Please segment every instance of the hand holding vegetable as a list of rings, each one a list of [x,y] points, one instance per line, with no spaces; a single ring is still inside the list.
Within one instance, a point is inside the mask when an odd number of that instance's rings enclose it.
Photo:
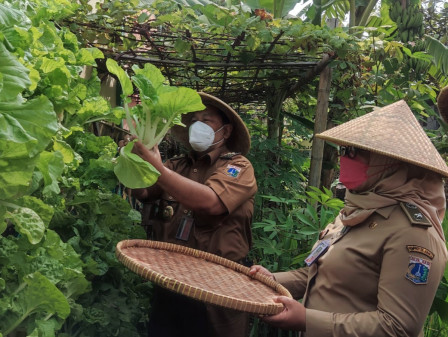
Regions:
[[[163,164],[161,156],[157,144],[151,149],[148,149],[144,144],[139,141],[136,141],[131,152],[137,155],[141,158],[153,165],[155,169],[156,169],[160,172],[163,168]]]

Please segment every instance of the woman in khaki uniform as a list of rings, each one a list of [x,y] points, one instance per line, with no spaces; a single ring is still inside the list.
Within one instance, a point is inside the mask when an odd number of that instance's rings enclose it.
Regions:
[[[316,135],[321,138],[341,146],[340,169],[340,180],[347,188],[344,207],[336,219],[322,231],[310,255],[305,259],[306,267],[293,271],[271,274],[261,266],[252,266],[252,273],[261,272],[270,275],[287,288],[296,299],[302,299],[301,303],[285,297],[275,299],[286,307],[280,314],[263,318],[267,322],[280,328],[302,331],[307,337],[354,336],[371,337],[394,336],[423,336],[422,327],[428,314],[447,262],[447,252],[442,225],[446,202],[442,176],[448,176],[448,167],[434,147],[405,102],[400,101]]]

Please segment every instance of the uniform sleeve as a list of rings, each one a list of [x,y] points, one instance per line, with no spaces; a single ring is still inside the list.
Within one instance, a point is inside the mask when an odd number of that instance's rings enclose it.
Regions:
[[[238,156],[230,160],[225,160],[219,165],[218,165],[216,170],[208,179],[205,184],[214,190],[214,191],[226,207],[229,213],[231,213],[256,193],[257,189],[256,181],[253,168],[249,160],[242,156]]]
[[[399,231],[384,243],[381,270],[378,282],[377,310],[372,312],[338,313],[328,313],[316,310],[307,310],[306,317],[306,337],[333,337],[352,336],[375,337],[389,336],[404,337],[414,337],[419,336],[445,269],[446,259],[446,252],[445,243],[435,236],[430,235],[425,228],[415,227]],[[417,247],[423,247],[434,253],[433,259],[422,253],[408,250],[410,245]],[[429,270],[423,267],[429,265]]]
[[[284,272],[279,272],[274,274],[276,281],[283,285],[291,294],[293,298],[298,300],[303,298],[306,290],[308,275],[309,267],[306,267],[295,270]]]

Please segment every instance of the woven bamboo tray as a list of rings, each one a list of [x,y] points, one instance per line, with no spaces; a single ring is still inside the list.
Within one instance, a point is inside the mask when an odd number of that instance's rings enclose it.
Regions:
[[[148,280],[172,291],[203,302],[254,314],[267,315],[277,314],[283,310],[283,304],[273,302],[273,298],[280,295],[292,297],[286,288],[264,275],[258,273],[254,276],[249,276],[249,268],[216,255],[174,244],[148,240],[124,240],[117,244],[116,254],[119,261],[124,264],[127,268]]]

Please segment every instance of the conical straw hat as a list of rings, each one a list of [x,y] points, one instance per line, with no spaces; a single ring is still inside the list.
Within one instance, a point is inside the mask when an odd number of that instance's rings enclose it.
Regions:
[[[339,145],[352,146],[370,151],[404,161],[439,173],[444,176],[448,176],[448,168],[445,162],[436,149],[415,117],[405,101],[401,100],[397,102],[376,110],[316,135],[316,137],[332,142]]]
[[[445,86],[440,92],[437,99],[437,104],[439,113],[444,121],[448,123],[448,86]]]

